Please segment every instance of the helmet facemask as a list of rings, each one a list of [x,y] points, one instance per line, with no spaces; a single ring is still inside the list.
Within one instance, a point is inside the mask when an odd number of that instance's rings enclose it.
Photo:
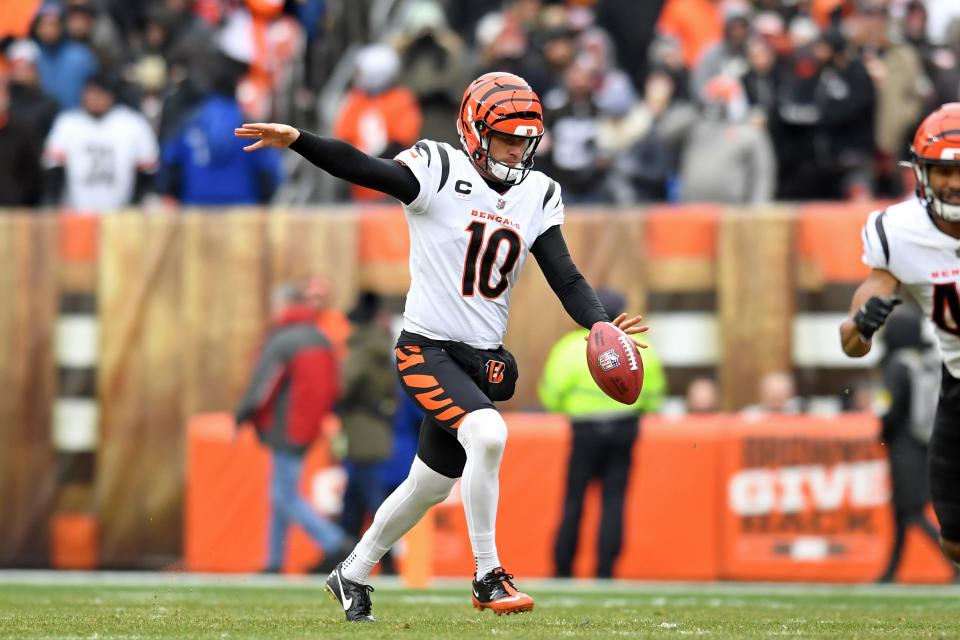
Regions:
[[[519,162],[515,165],[496,160],[491,154],[489,148],[494,132],[488,129],[486,132],[480,131],[481,148],[476,152],[481,156],[477,161],[479,167],[481,162],[483,172],[498,181],[511,186],[519,184],[524,180],[532,169],[534,162],[533,157],[542,136],[520,136],[499,132],[495,132],[500,136],[512,138],[518,138],[526,141],[526,146]],[[479,129],[487,129],[482,124]]]
[[[911,164],[915,175],[917,187],[916,189],[918,197],[924,202],[929,212],[946,221],[953,223],[960,222],[960,204],[951,204],[944,201],[931,186],[929,179],[929,174],[931,166],[960,166],[960,159],[953,161],[946,160],[940,161],[926,159],[911,151],[912,160]]]
[[[468,106],[466,119],[480,143],[471,156],[472,161],[480,173],[491,180],[510,186],[518,185],[528,176],[534,164],[534,155],[543,135],[520,135],[492,129],[482,121],[476,121]],[[491,139],[494,133],[506,137],[523,139],[527,141],[527,145],[518,164],[514,165],[494,159],[489,151]],[[466,148],[466,141],[461,133],[461,143]],[[537,127],[529,126],[530,131],[536,133]]]

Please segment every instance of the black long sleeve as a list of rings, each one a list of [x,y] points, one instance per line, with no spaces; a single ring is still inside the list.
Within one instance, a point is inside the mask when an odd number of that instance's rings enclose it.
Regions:
[[[539,236],[530,249],[536,260],[548,283],[559,299],[567,313],[580,325],[589,329],[595,322],[611,320],[592,288],[577,268],[570,255],[559,225],[552,227]]]
[[[415,200],[420,191],[419,181],[410,169],[393,160],[374,157],[339,139],[319,136],[299,128],[300,136],[289,148],[301,155],[313,164],[334,176],[358,185],[377,190],[396,198],[405,204],[409,204]]]

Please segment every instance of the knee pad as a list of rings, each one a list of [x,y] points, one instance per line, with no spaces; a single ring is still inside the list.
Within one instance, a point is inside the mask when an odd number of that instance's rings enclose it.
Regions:
[[[474,454],[486,457],[499,459],[504,449],[507,438],[507,426],[501,414],[494,409],[484,408],[469,413],[459,427],[457,436],[458,440],[469,455]]]

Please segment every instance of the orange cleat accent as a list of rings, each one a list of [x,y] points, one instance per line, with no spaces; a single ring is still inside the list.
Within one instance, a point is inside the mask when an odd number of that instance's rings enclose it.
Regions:
[[[474,608],[481,610],[489,609],[498,615],[520,613],[530,611],[534,608],[534,601],[530,596],[516,589],[512,581],[513,576],[505,571],[502,567],[498,567],[478,580],[473,581],[472,601]]]
[[[517,592],[515,595],[505,598],[486,603],[482,603],[474,596],[472,596],[472,601],[474,608],[481,611],[487,609],[492,610],[496,615],[513,614],[532,611],[534,607],[534,602],[532,598],[523,592]]]

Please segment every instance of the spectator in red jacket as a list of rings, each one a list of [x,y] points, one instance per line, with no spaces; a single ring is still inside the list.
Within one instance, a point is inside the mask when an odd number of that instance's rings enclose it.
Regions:
[[[275,573],[281,570],[288,526],[293,523],[299,524],[323,550],[324,558],[317,571],[328,570],[343,560],[356,541],[348,538],[341,528],[316,512],[299,493],[298,488],[304,454],[319,434],[323,419],[331,410],[339,394],[339,380],[336,361],[329,341],[316,327],[317,309],[306,303],[302,289],[295,285],[282,285],[274,291],[273,301],[274,319],[269,333],[260,351],[249,386],[235,413],[236,424],[252,422],[262,442],[271,449],[272,456],[269,549],[265,572]]]

